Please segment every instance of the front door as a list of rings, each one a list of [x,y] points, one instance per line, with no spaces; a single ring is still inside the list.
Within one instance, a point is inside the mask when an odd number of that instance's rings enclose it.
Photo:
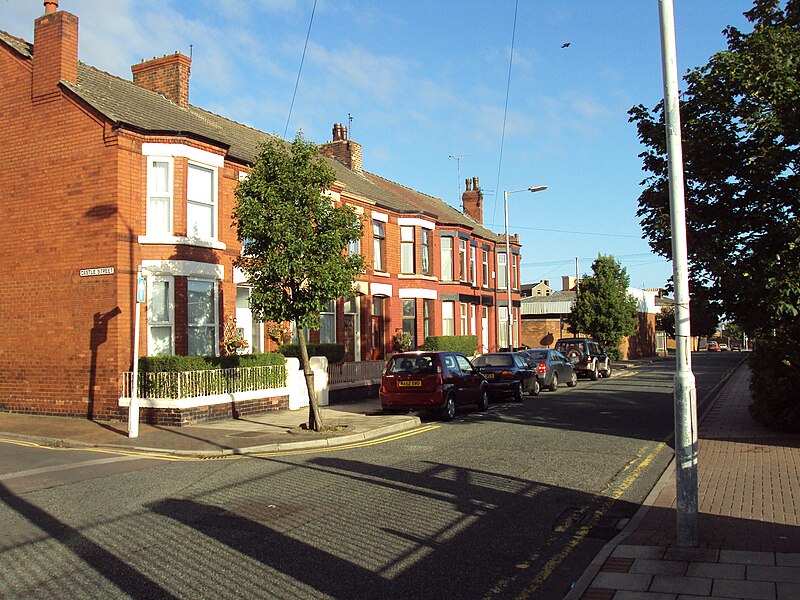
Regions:
[[[355,361],[355,315],[351,314],[344,314],[343,319],[343,327],[344,335],[343,339],[344,351],[344,360],[347,362],[351,362]]]
[[[384,297],[380,297],[374,296],[372,300],[371,331],[371,356],[372,360],[384,360]]]

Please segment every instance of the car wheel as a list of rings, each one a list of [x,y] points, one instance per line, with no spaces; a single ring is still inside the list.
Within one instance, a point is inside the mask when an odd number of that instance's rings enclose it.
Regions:
[[[577,384],[577,374],[573,371],[571,375],[570,379],[567,383],[568,388],[569,387],[575,387]]]
[[[556,391],[558,386],[558,376],[556,372],[553,372],[552,378],[551,382],[549,386],[549,390],[552,392]]]
[[[489,397],[488,392],[486,388],[481,390],[481,395],[477,406],[479,411],[484,412],[488,410],[489,404]]]
[[[451,392],[447,397],[445,401],[444,405],[441,410],[441,419],[444,421],[450,421],[454,418],[456,411],[455,397]]]
[[[523,395],[524,391],[522,382],[518,383],[513,392],[513,400],[516,402],[521,402],[523,399]]]
[[[612,367],[611,362],[607,363],[607,368],[603,371],[602,376],[605,378],[610,378],[612,373]]]
[[[538,396],[541,390],[540,383],[539,385],[538,379],[534,379],[534,384],[532,388],[528,393],[532,396]]]
[[[590,373],[590,379],[595,382],[598,378],[599,374],[597,365],[595,362],[593,369]]]

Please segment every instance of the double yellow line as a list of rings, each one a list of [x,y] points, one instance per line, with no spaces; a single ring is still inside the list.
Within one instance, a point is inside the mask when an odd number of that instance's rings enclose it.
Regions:
[[[234,460],[250,457],[266,457],[299,455],[328,452],[366,447],[390,442],[438,429],[440,425],[427,425],[410,430],[378,438],[345,444],[312,448],[293,449],[235,454],[204,456],[183,456],[154,451],[140,450],[127,450],[119,448],[79,447],[55,446],[23,440],[0,438],[0,443],[4,443],[18,446],[60,451],[72,451],[89,452],[134,457],[151,460],[180,461]]]

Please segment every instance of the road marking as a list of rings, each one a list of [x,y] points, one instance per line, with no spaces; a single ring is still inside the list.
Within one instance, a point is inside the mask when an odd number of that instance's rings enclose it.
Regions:
[[[79,463],[60,465],[31,469],[24,471],[20,471],[4,475],[0,475],[0,482],[18,478],[38,475],[52,472],[61,471],[99,465],[104,464],[141,459],[143,457],[125,456],[118,456],[116,457],[83,461]]]
[[[636,458],[629,462],[622,471],[631,471],[624,479],[617,484],[613,484],[602,493],[608,494],[599,507],[594,510],[587,523],[579,527],[561,551],[549,559],[542,568],[533,578],[532,583],[515,598],[524,599],[531,597],[578,545],[586,538],[593,527],[597,524],[613,505],[631,486],[642,472],[667,445],[663,442],[659,442],[654,449],[636,464],[638,459]],[[498,583],[484,598],[488,598],[501,593],[516,576],[514,576]],[[539,557],[539,553],[535,553],[525,561],[531,564]]]
[[[322,447],[301,449],[293,449],[212,456],[188,456],[165,454],[160,452],[143,450],[129,450],[108,448],[86,447],[59,447],[27,441],[0,438],[0,443],[58,451],[72,451],[102,453],[123,457],[127,457],[131,460],[140,459],[171,461],[235,460],[250,457],[288,456],[330,452],[364,447],[386,443],[438,429],[441,425],[427,425],[415,429],[389,435],[371,440],[366,440],[346,444]],[[87,463],[78,463],[79,466]]]

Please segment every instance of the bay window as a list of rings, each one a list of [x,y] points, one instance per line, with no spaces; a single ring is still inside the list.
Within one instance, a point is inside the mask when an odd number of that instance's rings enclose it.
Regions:
[[[453,237],[442,237],[441,240],[441,279],[444,281],[453,281],[454,277],[453,268]]]
[[[214,280],[194,279],[188,279],[187,286],[188,345],[188,355],[212,356],[217,354],[217,332],[216,284]]]
[[[152,355],[169,355],[174,353],[173,347],[174,333],[174,281],[172,277],[158,276],[149,279],[149,295],[147,307],[148,339],[147,354]]]
[[[414,227],[410,226],[400,226],[401,240],[401,273],[406,274],[411,274],[415,272],[414,239]]]
[[[503,253],[497,253],[497,261],[498,265],[497,276],[497,289],[506,289],[508,285],[508,269],[506,253],[502,252]]]
[[[213,169],[190,163],[189,162],[187,176],[187,237],[208,240],[216,239],[216,197],[214,181],[216,173]]]
[[[147,213],[146,231],[148,236],[156,236],[172,235],[173,225],[173,161],[171,157],[148,157],[147,178]]]
[[[454,302],[449,301],[447,302],[442,302],[442,335],[450,336],[455,335],[454,318]]]

